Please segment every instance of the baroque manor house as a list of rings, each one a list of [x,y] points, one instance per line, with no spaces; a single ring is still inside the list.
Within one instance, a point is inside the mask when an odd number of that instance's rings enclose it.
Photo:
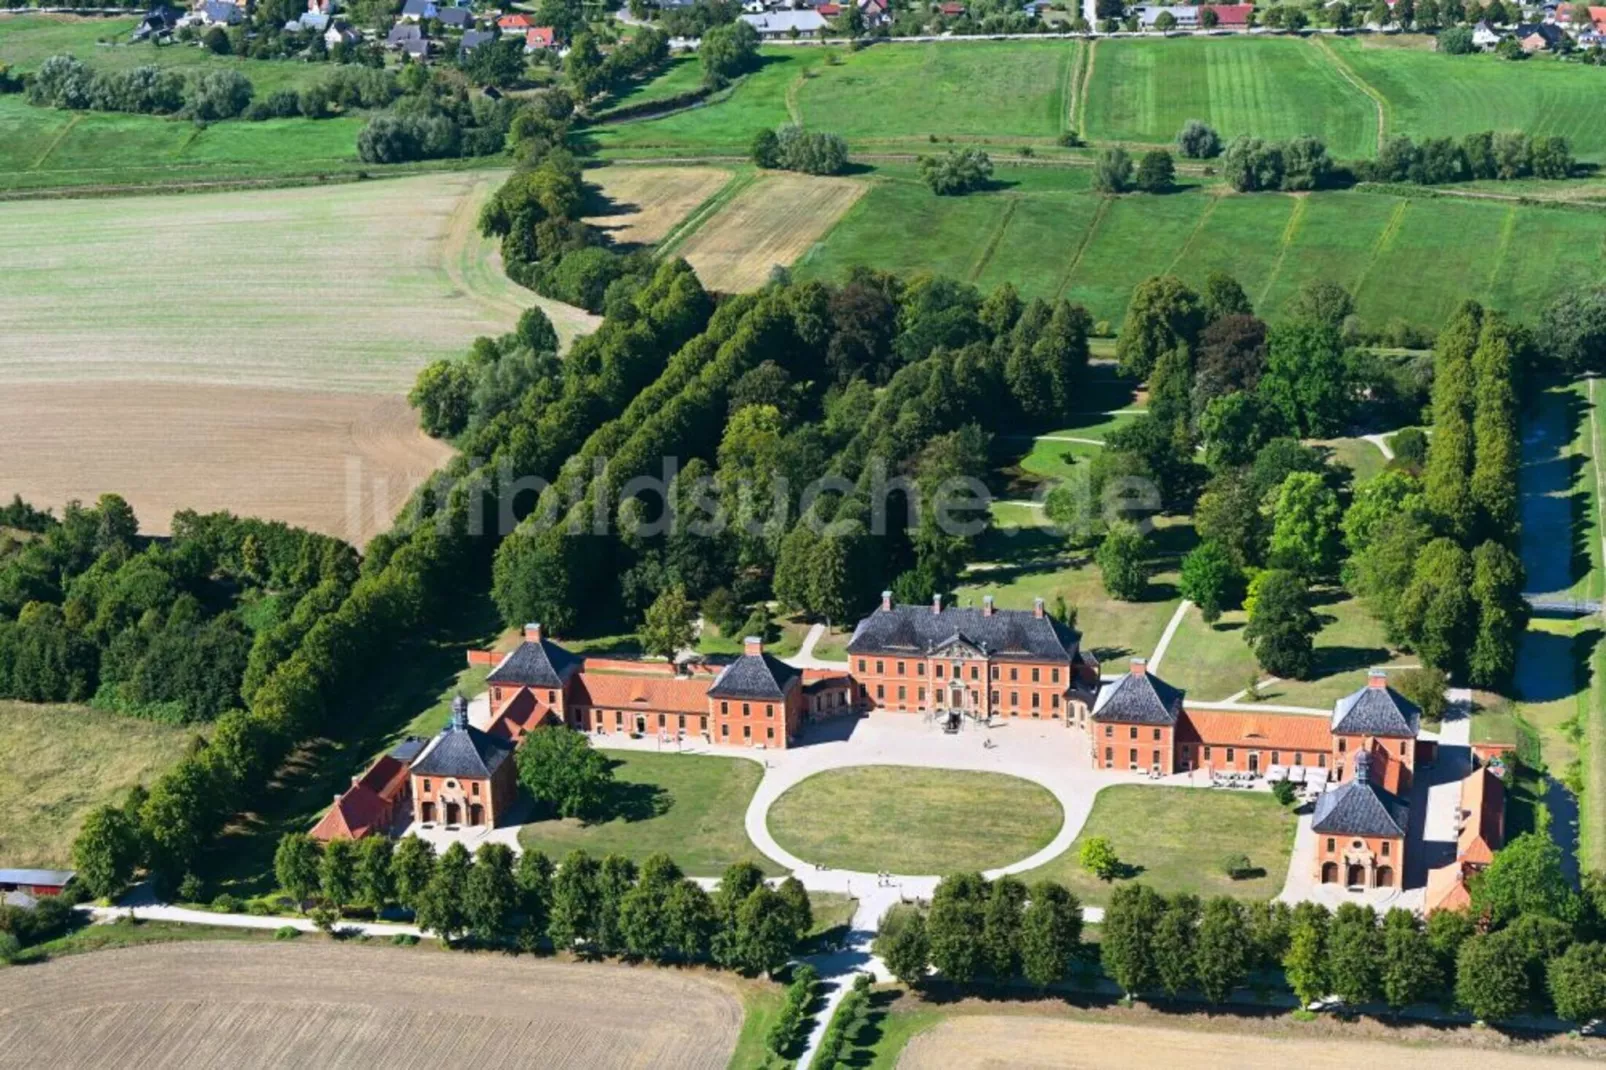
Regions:
[[[1046,613],[1041,598],[1031,610],[998,610],[989,595],[979,608],[896,604],[886,591],[878,608],[858,623],[847,646],[848,671],[795,668],[766,651],[761,640],[748,637],[740,657],[686,664],[575,655],[547,636],[539,624],[526,625],[520,645],[508,652],[470,651],[469,663],[490,666],[484,728],[470,723],[468,703],[459,696],[447,726],[432,740],[407,739],[352,783],[313,832],[324,839],[390,831],[404,816],[421,823],[476,826],[502,822],[517,797],[515,749],[524,735],[539,724],[564,725],[589,734],[688,739],[729,746],[787,748],[798,744],[807,722],[853,714],[917,715],[955,727],[966,717],[1034,719],[1087,728],[1095,768],[1162,776],[1193,771],[1285,775],[1305,783],[1336,784],[1318,796],[1311,828],[1317,839],[1313,878],[1360,889],[1400,886],[1410,816],[1405,802],[1419,761],[1432,761],[1434,743],[1418,739],[1421,712],[1374,670],[1366,686],[1337,702],[1330,716],[1266,709],[1228,710],[1184,702],[1184,695],[1134,658],[1126,675],[1102,683],[1098,663],[1082,650],[1079,633]],[[1465,896],[1465,878],[1482,866],[1500,841],[1498,781],[1483,773],[1463,785],[1465,834],[1455,866],[1436,873],[1433,900],[1452,903]]]

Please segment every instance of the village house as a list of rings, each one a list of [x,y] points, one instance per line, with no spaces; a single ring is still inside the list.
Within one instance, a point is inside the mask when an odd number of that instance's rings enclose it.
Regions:
[[[1515,26],[1514,36],[1523,51],[1529,54],[1557,49],[1567,36],[1559,26],[1551,22],[1534,23]]]
[[[525,32],[525,52],[530,53],[557,48],[554,27],[532,27]]]
[[[62,894],[76,877],[75,871],[25,868],[0,868],[0,904],[31,910],[40,898],[52,897]]]
[[[792,38],[813,38],[819,36],[827,27],[827,20],[815,10],[778,10],[755,14],[743,14],[737,17],[754,28],[761,39]]]
[[[1040,598],[1031,611],[996,609],[991,595],[984,597],[981,609],[944,606],[940,594],[929,605],[895,605],[890,591],[883,591],[881,607],[859,622],[846,648],[862,705],[870,709],[930,715],[938,719],[1009,717],[1080,723],[1096,693],[1098,664],[1080,651],[1080,635],[1048,615]]]

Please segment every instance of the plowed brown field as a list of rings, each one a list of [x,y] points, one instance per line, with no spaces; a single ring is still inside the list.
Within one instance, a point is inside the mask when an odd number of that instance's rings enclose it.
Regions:
[[[1562,1070],[1574,1067],[1600,1067],[1597,1061],[1550,1054],[1527,1054],[1454,1046],[1401,1045],[1330,1038],[1286,1039],[1238,1034],[1010,1016],[967,1015],[952,1018],[913,1039],[898,1062],[899,1070],[974,1070],[978,1068],[1022,1070],[1129,1070],[1146,1067],[1183,1068],[1190,1070],[1348,1070],[1358,1067],[1410,1066],[1415,1070]]]
[[[351,1068],[528,1067],[553,1068],[672,1067],[678,1070],[723,1070],[734,1048],[744,1013],[739,998],[713,980],[659,969],[556,963],[530,959],[325,944],[183,943],[79,955],[32,967],[0,971],[0,1064],[75,1068]]]
[[[385,527],[413,487],[446,456],[445,447],[421,437],[403,399],[419,369],[434,359],[462,353],[477,335],[503,333],[531,303],[543,304],[565,340],[594,326],[595,316],[535,296],[505,279],[495,247],[474,228],[478,207],[502,176],[467,172],[316,188],[0,204],[0,499],[18,493],[44,507],[113,490],[132,501],[146,532],[165,532],[174,508],[223,509],[304,525],[360,542]]]

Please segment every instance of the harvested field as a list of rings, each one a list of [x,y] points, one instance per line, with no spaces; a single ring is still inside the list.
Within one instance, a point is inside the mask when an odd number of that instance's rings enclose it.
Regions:
[[[1123,1070],[1135,1066],[1187,1066],[1194,1070],[1275,1070],[1293,1066],[1322,1070],[1345,1070],[1349,1067],[1391,1065],[1406,1059],[1418,1070],[1459,1070],[1471,1061],[1484,1070],[1543,1070],[1549,1068],[1600,1066],[1595,1060],[1559,1056],[1480,1050],[1474,1055],[1464,1046],[1409,1046],[1335,1038],[1285,1039],[1238,1034],[1007,1016],[956,1016],[913,1038],[897,1064],[903,1070],[946,1070],[950,1068],[1076,1068],[1080,1070]]]
[[[156,382],[87,381],[65,390],[60,383],[25,383],[0,390],[0,492],[57,509],[70,499],[93,501],[100,493],[118,492],[130,501],[146,533],[166,534],[176,509],[219,510],[271,518],[333,534],[359,545],[388,526],[412,489],[451,455],[450,447],[419,432],[411,407],[398,395]]]
[[[493,272],[477,270],[495,259],[495,248],[473,229],[479,204],[495,185],[498,175],[463,173],[329,187],[170,197],[110,199],[0,204],[0,271],[7,280],[5,302],[0,305],[0,382],[157,379],[322,390],[405,393],[418,369],[435,358],[461,353],[476,335],[505,332],[535,298]]]
[[[239,193],[0,204],[0,272],[7,280],[0,325],[0,492],[55,507],[72,498],[116,490],[132,502],[147,532],[164,532],[174,508],[223,509],[301,524],[360,542],[386,527],[408,492],[447,456],[444,447],[421,436],[403,398],[421,366],[463,352],[477,335],[503,333],[531,303],[542,303],[565,341],[596,323],[584,311],[542,300],[505,279],[495,245],[474,228],[478,207],[502,176],[482,171],[312,188]]]
[[[608,233],[614,242],[623,245],[649,245],[661,241],[685,217],[730,180],[731,172],[714,168],[690,167],[637,168],[615,166],[588,172],[587,180],[598,184],[612,203],[612,210],[608,214],[586,218],[586,222]]]
[[[705,287],[725,292],[741,292],[762,287],[774,265],[789,266],[823,237],[865,191],[865,183],[850,179],[775,174],[766,176],[746,189],[688,238],[678,251],[694,268]]]
[[[523,957],[450,955],[428,948],[405,950],[303,942],[299,945],[184,943],[81,955],[0,973],[0,1049],[23,1065],[90,1067],[262,1067],[479,1066],[724,1068],[744,1018],[741,1002],[733,992],[709,978],[657,969],[557,963]]]

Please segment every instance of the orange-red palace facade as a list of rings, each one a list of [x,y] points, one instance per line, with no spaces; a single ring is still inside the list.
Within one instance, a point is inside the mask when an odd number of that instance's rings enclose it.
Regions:
[[[484,730],[469,724],[465,703],[457,703],[448,726],[434,740],[404,744],[411,774],[396,801],[415,821],[494,825],[511,804],[517,783],[510,754],[527,732],[540,724],[562,724],[580,732],[700,740],[719,745],[782,748],[798,745],[807,722],[852,714],[916,715],[936,719],[1033,719],[1086,728],[1095,768],[1158,773],[1235,770],[1263,775],[1278,766],[1340,781],[1338,807],[1317,805],[1318,878],[1368,886],[1390,885],[1402,871],[1406,819],[1403,805],[1418,758],[1419,711],[1373,672],[1367,686],[1337,703],[1331,717],[1290,712],[1206,710],[1185,706],[1182,694],[1134,659],[1127,674],[1102,682],[1098,663],[1081,649],[1080,634],[1046,612],[1040,599],[1031,610],[997,610],[988,596],[979,607],[898,604],[885,592],[879,607],[859,622],[847,647],[847,671],[793,667],[765,650],[762,641],[749,637],[740,656],[721,662],[684,665],[576,655],[545,634],[540,624],[527,625],[520,645],[505,653],[470,651],[469,662],[489,665],[489,723]],[[330,835],[360,835],[381,823],[329,819],[319,829]],[[369,792],[368,778],[360,778],[353,791]]]

